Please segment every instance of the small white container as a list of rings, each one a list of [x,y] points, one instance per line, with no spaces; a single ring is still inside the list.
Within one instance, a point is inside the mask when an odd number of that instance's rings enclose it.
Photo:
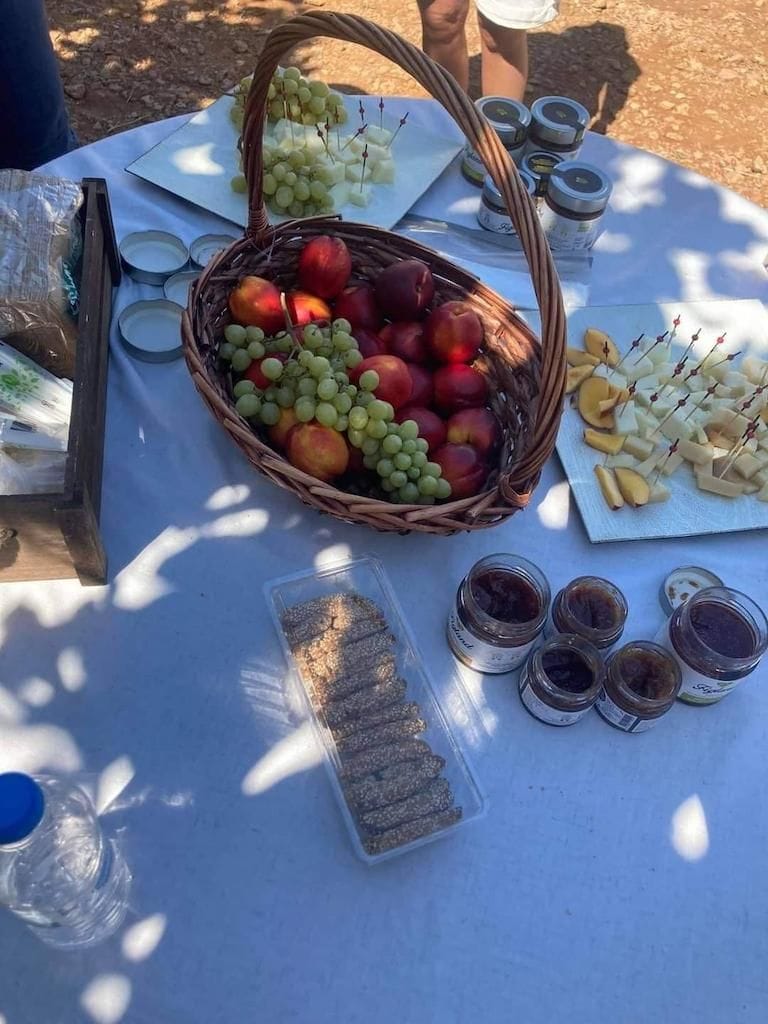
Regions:
[[[167,232],[152,230],[131,233],[124,237],[120,243],[120,252],[123,265],[129,276],[139,282],[161,287],[168,277],[186,268],[189,261],[189,251],[183,241],[176,236]]]
[[[540,212],[542,227],[552,250],[567,251],[590,250],[598,236],[600,221],[607,206],[613,185],[603,171],[592,165],[575,161],[563,161],[554,168],[550,176]]]

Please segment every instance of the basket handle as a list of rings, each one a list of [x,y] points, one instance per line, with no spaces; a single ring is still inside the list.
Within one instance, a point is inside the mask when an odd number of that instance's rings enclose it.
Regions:
[[[496,134],[452,76],[419,49],[394,33],[358,16],[327,12],[296,15],[271,31],[258,60],[246,104],[243,131],[243,164],[248,185],[249,213],[247,235],[266,239],[271,231],[263,198],[263,128],[266,119],[268,87],[282,57],[298,44],[322,36],[359,44],[388,58],[405,70],[449,112],[482,160],[502,194],[525,253],[541,315],[542,368],[536,418],[525,455],[502,475],[502,487],[514,501],[516,493],[528,490],[531,478],[537,475],[553,451],[560,419],[566,374],[566,340],[565,317],[556,269],[530,196],[523,187],[514,164]]]

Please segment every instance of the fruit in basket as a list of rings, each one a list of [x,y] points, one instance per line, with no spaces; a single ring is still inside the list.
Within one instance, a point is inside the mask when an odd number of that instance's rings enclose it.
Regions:
[[[498,419],[489,409],[482,407],[476,407],[459,410],[447,422],[446,433],[448,442],[459,444],[467,443],[471,445],[484,457],[488,456],[497,446],[500,440],[500,429]]]
[[[433,376],[435,406],[440,410],[446,412],[454,412],[462,409],[485,405],[488,395],[488,389],[485,377],[472,367],[459,363],[440,367]]]
[[[297,290],[286,293],[286,302],[292,322],[298,326],[305,326],[311,322],[322,321],[330,322],[332,315],[329,305],[320,297],[305,291]]]
[[[615,422],[613,410],[601,411],[600,402],[608,401],[620,393],[620,389],[617,388],[604,378],[590,376],[579,386],[578,397],[578,409],[581,416],[590,426],[608,430],[613,429]]]
[[[387,351],[409,363],[422,364],[429,362],[429,357],[424,338],[424,324],[414,321],[399,321],[385,325],[379,333],[386,346]]]
[[[287,437],[286,452],[289,462],[295,467],[320,480],[328,482],[343,474],[347,469],[349,458],[349,450],[343,436],[333,428],[324,426],[318,423],[299,423],[290,430]]]
[[[422,366],[411,363],[407,363],[408,370],[412,380],[412,389],[409,404],[427,408],[431,407],[434,397],[433,377],[431,372]]]
[[[267,359],[272,359],[284,363],[288,357],[282,353],[276,353],[273,355],[263,359],[255,359],[242,371],[245,379],[250,381],[258,388],[262,390],[268,389],[273,382],[273,379],[265,375],[262,368]],[[268,372],[272,372],[274,366],[270,363],[267,368]]]
[[[412,388],[411,376],[406,365],[402,360],[395,356],[384,354],[372,356],[364,360],[354,369],[350,375],[353,382],[362,384],[365,373],[373,371],[378,377],[378,384],[374,387],[376,398],[389,403],[396,409],[406,404],[410,399]]]
[[[620,355],[617,347],[608,334],[596,328],[589,328],[585,331],[583,340],[586,352],[595,357],[601,362],[613,367],[619,363]]]
[[[442,364],[469,363],[477,354],[482,344],[484,333],[481,320],[468,303],[460,301],[448,301],[439,306],[430,313],[424,324],[424,338],[427,347],[433,358]]]
[[[341,293],[334,304],[334,317],[345,319],[349,322],[353,330],[361,327],[376,331],[382,326],[382,315],[376,297],[376,292],[370,284],[363,282],[359,282],[347,286]]]
[[[285,318],[280,299],[280,292],[276,286],[266,279],[257,276],[249,275],[240,279],[229,295],[229,308],[234,319],[239,325],[259,327],[266,334],[274,334],[285,327]]]
[[[352,264],[349,250],[342,239],[327,235],[314,237],[304,246],[299,256],[298,269],[298,280],[302,289],[323,299],[335,299],[347,285],[351,274]]]
[[[279,421],[268,430],[268,435],[271,442],[274,446],[282,449],[285,447],[288,435],[293,428],[299,422],[293,408],[281,408]]]
[[[435,451],[446,442],[446,424],[433,410],[410,404],[398,411],[397,418],[402,422],[409,419],[417,423],[419,436],[427,441],[429,451]]]
[[[394,321],[407,321],[417,320],[426,310],[434,297],[434,283],[430,269],[426,264],[418,260],[401,260],[386,267],[376,278],[376,295],[380,309]]]
[[[354,337],[357,342],[359,350],[364,358],[375,355],[384,354],[388,352],[385,344],[381,338],[376,332],[364,327],[354,327]]]
[[[451,485],[451,495],[454,499],[468,497],[479,493],[488,473],[488,467],[476,449],[468,444],[445,443],[432,454],[432,460],[441,467],[443,477]]]

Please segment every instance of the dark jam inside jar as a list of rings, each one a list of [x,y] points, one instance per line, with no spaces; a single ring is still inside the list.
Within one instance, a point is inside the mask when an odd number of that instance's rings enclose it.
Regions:
[[[542,654],[541,663],[543,670],[554,686],[569,693],[579,694],[587,691],[594,682],[594,673],[583,657],[576,651],[556,647],[546,651]]]
[[[602,588],[585,583],[571,587],[569,592],[568,601],[568,607],[572,615],[585,627],[596,630],[605,630],[619,625],[621,621],[621,610],[613,597]]]
[[[509,623],[526,623],[534,620],[541,614],[541,603],[540,598],[534,586],[518,573],[500,568],[489,568],[478,573],[471,581],[472,598],[484,613],[497,621]]]
[[[675,690],[677,683],[677,677],[668,659],[663,658],[652,652],[634,648],[623,653],[620,664],[621,675],[627,687],[644,699],[658,701],[669,699]]]
[[[753,631],[743,617],[732,609],[718,602],[703,601],[691,607],[691,625],[701,641],[712,650],[726,657],[736,659],[748,658],[756,652],[757,642]]]

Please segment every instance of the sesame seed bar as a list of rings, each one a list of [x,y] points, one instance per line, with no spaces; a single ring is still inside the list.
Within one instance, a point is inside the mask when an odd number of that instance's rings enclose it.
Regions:
[[[377,746],[396,742],[417,735],[426,730],[426,724],[423,719],[416,716],[402,719],[398,721],[388,723],[354,733],[337,743],[338,748],[343,756]]]
[[[351,781],[362,778],[379,770],[407,761],[415,760],[431,752],[430,747],[423,740],[407,739],[399,742],[374,747],[342,758],[342,766],[341,779]]]
[[[444,758],[431,754],[419,760],[396,765],[363,779],[347,785],[345,789],[351,807],[360,813],[376,809],[401,800],[419,791],[430,781],[440,775],[445,765]]]
[[[403,800],[361,815],[360,822],[365,828],[377,832],[386,831],[417,818],[444,811],[453,804],[453,796],[449,783],[441,778],[433,781],[417,793]]]
[[[421,817],[397,826],[382,833],[364,840],[363,844],[366,851],[369,855],[377,855],[453,825],[461,819],[462,811],[461,807],[454,807],[447,810]]]

